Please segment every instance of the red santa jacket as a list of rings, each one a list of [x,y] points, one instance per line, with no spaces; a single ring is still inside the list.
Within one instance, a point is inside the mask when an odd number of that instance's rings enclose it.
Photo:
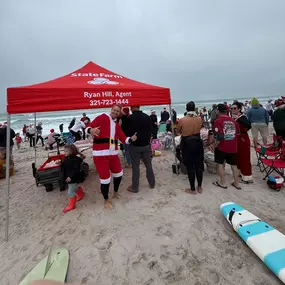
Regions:
[[[116,120],[113,120],[109,114],[103,114],[98,116],[87,126],[86,131],[88,133],[90,128],[100,127],[100,132],[99,136],[94,137],[93,150],[93,156],[99,156],[118,155],[118,139],[123,143],[128,143],[130,138],[125,136],[119,124]]]

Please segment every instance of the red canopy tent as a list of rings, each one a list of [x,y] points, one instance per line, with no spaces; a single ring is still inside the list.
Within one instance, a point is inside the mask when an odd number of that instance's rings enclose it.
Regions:
[[[82,109],[86,109],[110,107],[115,104],[119,104],[128,106],[167,105],[171,104],[170,89],[146,84],[132,80],[112,72],[90,61],[88,64],[73,72],[57,79],[34,85],[7,89],[7,110],[8,114],[30,113]]]
[[[54,111],[92,109],[95,108],[107,108],[117,104],[128,106],[167,105],[171,108],[170,89],[146,84],[132,80],[108,70],[90,61],[88,64],[73,72],[60,78],[42,83],[28,86],[7,88],[7,133],[6,166],[6,177],[7,181],[6,204],[5,238],[8,242],[9,220],[9,216],[10,168],[10,114],[33,113]]]

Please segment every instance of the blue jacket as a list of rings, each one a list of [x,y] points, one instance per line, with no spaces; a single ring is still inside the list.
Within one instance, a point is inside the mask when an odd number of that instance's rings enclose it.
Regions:
[[[269,117],[268,113],[264,108],[259,106],[260,105],[253,105],[249,110],[247,113],[248,121],[249,119],[250,123],[266,123],[268,126],[269,122]]]

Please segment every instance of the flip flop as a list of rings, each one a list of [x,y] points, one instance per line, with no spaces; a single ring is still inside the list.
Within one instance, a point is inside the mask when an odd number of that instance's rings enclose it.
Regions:
[[[233,181],[231,184],[231,186],[232,186],[238,190],[239,190],[243,189],[239,186],[236,186]]]
[[[214,181],[216,182],[213,182],[213,186],[214,185],[223,189],[227,189],[229,187],[221,185],[218,181]]]

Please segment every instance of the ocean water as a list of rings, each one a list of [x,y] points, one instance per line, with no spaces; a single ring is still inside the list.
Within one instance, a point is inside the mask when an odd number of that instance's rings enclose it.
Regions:
[[[43,130],[43,134],[46,135],[48,134],[50,129],[53,129],[57,132],[59,132],[59,125],[64,123],[64,132],[68,131],[69,124],[73,117],[76,117],[76,120],[80,120],[83,112],[86,112],[88,117],[92,120],[98,115],[109,111],[109,109],[91,109],[87,110],[65,111],[53,112],[36,113],[36,122],[42,122]],[[11,127],[17,132],[22,133],[22,129],[24,124],[29,125],[34,123],[35,114],[23,114],[21,115],[11,115]],[[211,99],[213,100],[201,101],[195,101],[196,105],[199,109],[206,107],[207,109],[211,108],[212,104],[216,104],[224,102],[232,103],[234,99]],[[178,118],[183,116],[185,111],[186,102],[182,102],[178,103],[173,103],[171,107],[176,110]],[[169,110],[168,106],[146,106],[141,108],[145,113],[149,114],[153,108],[158,116],[158,119],[160,119],[160,111],[165,107]],[[7,120],[7,116],[3,113],[0,117],[1,124]],[[263,98],[259,98],[260,103],[264,104],[268,101],[269,97],[265,97]],[[243,102],[251,99],[247,98],[239,98],[239,101]],[[191,99],[189,97],[189,102]]]

